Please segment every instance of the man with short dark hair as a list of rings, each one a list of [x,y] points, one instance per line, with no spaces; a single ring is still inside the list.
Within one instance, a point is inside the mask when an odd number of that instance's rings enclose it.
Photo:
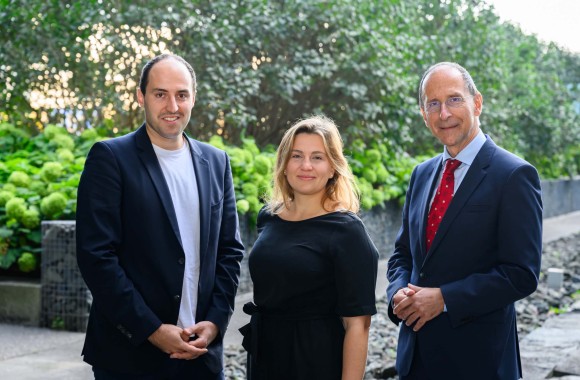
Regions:
[[[196,94],[196,78],[192,67],[180,57],[168,54],[155,57],[144,66],[137,92],[138,103],[145,110],[145,123],[137,130],[124,136],[96,143],[88,155],[78,190],[77,223],[77,257],[80,270],[93,296],[83,355],[85,361],[92,365],[95,379],[223,379],[223,338],[233,309],[244,248],[240,239],[229,159],[225,152],[185,136],[184,131],[189,121]]]

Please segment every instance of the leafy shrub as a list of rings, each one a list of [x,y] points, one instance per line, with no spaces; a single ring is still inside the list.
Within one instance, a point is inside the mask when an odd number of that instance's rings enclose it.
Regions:
[[[6,202],[5,208],[6,210],[6,216],[10,219],[18,220],[22,218],[27,209],[26,205],[26,201],[22,198],[18,197],[14,197]]]
[[[38,211],[34,208],[30,208],[25,211],[20,220],[22,224],[25,228],[32,229],[34,229],[39,228],[40,224],[40,215]]]
[[[373,141],[368,144],[358,139],[347,145],[347,158],[354,174],[361,196],[361,208],[365,210],[382,205],[387,201],[396,200],[403,202],[406,189],[413,167],[428,157],[422,156],[414,158],[397,149],[390,146],[386,143],[381,144],[377,141]]]
[[[29,252],[24,252],[18,259],[18,266],[21,271],[26,273],[27,272],[31,272],[36,269],[37,265],[37,261],[35,255]]]
[[[71,162],[75,160],[75,157],[71,150],[69,149],[62,148],[57,150],[57,156],[60,162],[64,161]]]
[[[75,144],[72,138],[72,137],[65,135],[56,135],[55,137],[50,140],[51,144],[55,145],[59,148],[71,150],[74,149]]]
[[[241,200],[237,200],[236,204],[237,210],[240,214],[245,214],[249,211],[250,207],[250,206],[249,202],[245,199],[239,199]]]
[[[266,176],[271,174],[273,164],[271,159],[261,155],[255,157],[254,161],[254,165],[256,173]]]
[[[55,192],[42,199],[40,206],[41,212],[49,219],[56,219],[65,211],[67,203],[67,199],[65,195],[59,192]]]
[[[9,125],[0,123],[0,143],[4,143],[8,136],[17,136],[19,150],[0,152],[0,224],[0,268],[7,268],[14,265],[23,270],[33,271],[38,265],[40,249],[40,220],[65,219],[71,220],[75,218],[77,188],[89,148],[102,138],[96,130],[86,130],[79,136],[69,134],[64,128],[54,125],[47,125],[41,134],[25,137]],[[390,200],[401,199],[404,195],[411,171],[417,160],[377,141],[368,144],[361,140],[356,140],[347,145],[347,155],[361,193],[361,204],[363,209],[369,209]],[[255,222],[257,214],[270,194],[272,183],[272,172],[275,165],[275,147],[269,146],[260,150],[252,138],[243,137],[241,146],[233,146],[225,143],[220,136],[212,136],[209,140],[210,144],[226,151],[230,158],[238,211],[239,215],[247,215],[249,223]]]
[[[46,139],[51,140],[57,137],[58,136],[65,136],[68,134],[66,130],[63,127],[52,124],[47,124],[44,129],[43,134]]]
[[[46,162],[42,167],[40,171],[40,177],[46,182],[53,182],[57,180],[62,174],[63,170],[63,166],[58,162]]]
[[[32,136],[6,123],[0,123],[0,146],[9,146],[10,149],[0,149],[0,268],[6,269],[14,266],[23,272],[33,272],[38,266],[41,239],[40,232],[40,221],[58,218],[72,220],[76,209],[76,193],[79,180],[88,150],[93,143],[101,138],[96,130],[87,130],[80,136],[70,135],[63,127],[55,125],[47,125],[42,133]]]
[[[8,182],[13,184],[18,187],[23,187],[25,188],[29,186],[30,182],[30,177],[25,173],[21,171],[13,171],[8,178]]]
[[[9,191],[4,190],[0,190],[0,207],[4,207],[8,200],[9,200],[14,197],[14,193]]]

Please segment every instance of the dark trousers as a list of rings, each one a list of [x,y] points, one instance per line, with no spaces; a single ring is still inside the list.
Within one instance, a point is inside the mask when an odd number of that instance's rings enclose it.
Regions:
[[[413,359],[411,365],[410,372],[404,376],[399,376],[400,380],[432,380],[432,379],[425,368],[419,352],[418,344],[418,340],[416,340],[414,350]]]
[[[95,380],[181,380],[185,379],[196,380],[223,380],[224,376],[223,371],[218,374],[212,373],[206,366],[203,361],[198,359],[190,360],[170,359],[168,358],[160,368],[154,372],[150,373],[139,374],[123,373],[97,367],[93,367],[93,371]]]

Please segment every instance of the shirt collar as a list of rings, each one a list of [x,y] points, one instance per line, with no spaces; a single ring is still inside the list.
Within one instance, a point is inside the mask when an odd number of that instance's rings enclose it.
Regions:
[[[480,130],[474,139],[462,150],[458,154],[454,159],[460,160],[464,164],[471,165],[479,151],[486,141],[486,138],[482,131]],[[448,152],[446,147],[444,147],[443,157],[442,164],[444,165],[447,159],[453,159]]]

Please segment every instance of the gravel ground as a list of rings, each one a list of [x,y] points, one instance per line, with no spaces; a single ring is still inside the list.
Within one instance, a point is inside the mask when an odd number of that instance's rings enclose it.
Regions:
[[[580,233],[544,245],[540,283],[536,292],[515,304],[518,314],[518,329],[520,341],[530,332],[541,325],[550,315],[559,312],[564,312],[574,301],[573,296],[580,294]],[[365,379],[383,379],[394,380],[396,375],[394,368],[398,327],[388,320],[386,300],[382,298],[377,301],[378,313],[372,319],[370,335],[367,368]],[[246,379],[245,369],[246,355],[242,347],[230,345],[226,347],[225,352],[226,369],[225,374],[226,379],[237,380]],[[559,290],[548,289],[546,281],[547,268],[565,268],[564,282],[563,287]]]

